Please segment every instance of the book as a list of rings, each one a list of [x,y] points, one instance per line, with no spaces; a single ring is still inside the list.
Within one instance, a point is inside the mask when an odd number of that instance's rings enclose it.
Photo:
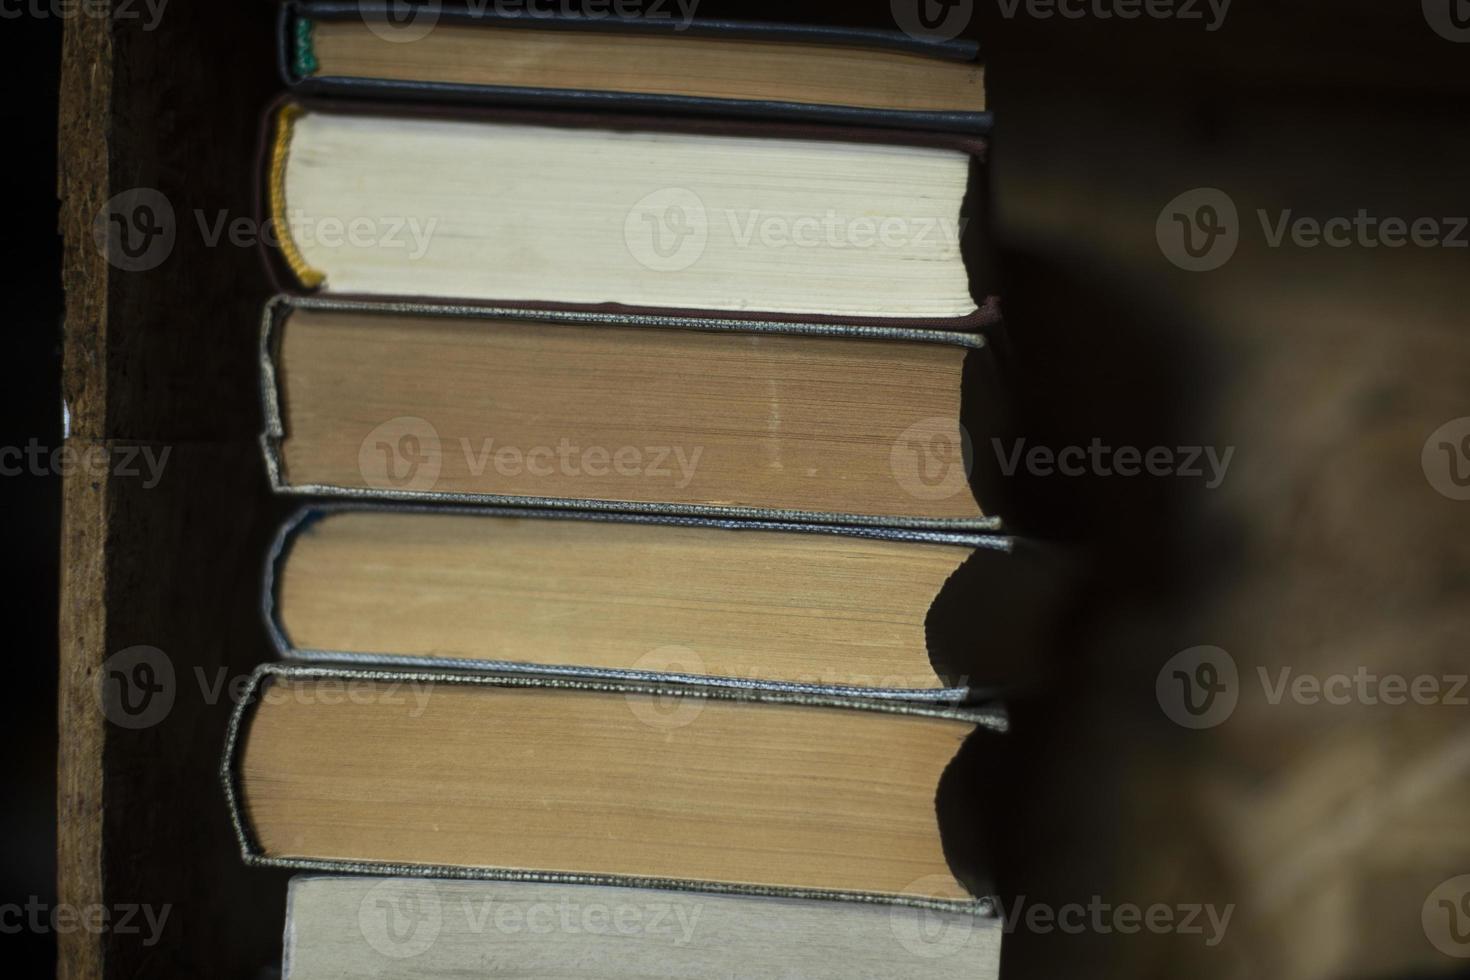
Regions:
[[[994,530],[1005,507],[999,458],[988,446],[1007,429],[1000,378],[983,336],[949,331],[770,323],[397,305],[283,297],[268,305],[262,327],[262,381],[266,418],[265,449],[274,487],[291,492],[447,502],[511,503],[538,506],[973,530]]]
[[[977,218],[983,194],[984,139],[960,135],[863,128],[489,108],[301,100],[279,106],[265,152],[269,235],[261,236],[292,288],[330,295],[560,308],[702,314],[971,329],[996,320]]]
[[[321,1],[285,4],[280,21],[279,60],[286,84],[303,93],[531,103],[846,121],[937,129],[983,129],[989,125],[978,45],[966,40],[939,42],[892,31],[791,24],[699,20],[686,15],[670,3],[662,15],[593,17],[559,13],[433,6],[393,17],[388,3]]]
[[[1028,679],[1023,651],[1048,629],[1058,570],[1042,551],[1007,537],[521,510],[318,506],[301,509],[281,530],[267,565],[264,606],[279,653],[283,659],[564,675],[950,702],[1004,693]]]
[[[415,980],[486,975],[633,980],[659,976],[712,980],[800,977],[804,980],[994,980],[998,975],[1001,924],[997,918],[923,908],[604,886],[441,879],[298,875],[289,882],[283,965],[283,980],[334,980],[345,977]]]
[[[393,671],[267,663],[254,672],[232,718],[221,771],[245,860],[251,864],[321,871],[549,880],[603,884],[648,884],[758,894],[916,902],[932,907],[976,911],[989,893],[974,807],[979,803],[990,739],[1007,725],[1001,708],[942,708],[772,693],[702,690],[469,673]]]

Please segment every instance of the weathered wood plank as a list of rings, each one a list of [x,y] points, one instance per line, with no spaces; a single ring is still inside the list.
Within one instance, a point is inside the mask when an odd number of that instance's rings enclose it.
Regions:
[[[104,720],[92,695],[93,673],[106,655],[106,610],[102,599],[106,588],[107,480],[80,475],[63,480],[59,643],[58,746],[58,900],[82,907],[103,901],[102,841]],[[107,131],[111,90],[112,44],[105,19],[71,18],[64,31],[58,134],[60,221],[64,241],[63,278],[66,294],[62,387],[74,442],[82,445],[102,434],[105,425],[107,265],[91,240],[91,220],[107,196]],[[58,936],[58,975],[64,980],[102,975],[102,939],[83,930]]]

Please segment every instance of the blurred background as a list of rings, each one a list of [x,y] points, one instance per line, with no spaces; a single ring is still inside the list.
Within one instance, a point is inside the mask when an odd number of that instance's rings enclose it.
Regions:
[[[1222,476],[1018,473],[1019,527],[1072,549],[1084,574],[1072,608],[1039,658],[1047,678],[1018,699],[1012,751],[998,763],[991,806],[976,821],[994,853],[1003,907],[1019,913],[1006,940],[1003,977],[1470,977],[1470,811],[1470,708],[1455,700],[1455,682],[1470,666],[1470,204],[1470,5],[1461,0],[1131,3],[1127,0],[925,0],[928,22],[981,41],[995,121],[989,214],[1007,317],[1005,344],[1028,444],[1229,452]],[[44,5],[7,8],[3,23],[7,152],[5,446],[60,445],[60,290],[56,142],[58,63],[65,18]],[[5,691],[6,775],[0,903],[55,902],[55,760],[59,477],[3,476],[6,546],[20,561],[6,588],[12,637]],[[189,47],[215,15],[183,0],[159,20],[158,51],[186,61],[203,90],[133,76],[129,84],[155,88],[159,139],[176,130],[170,106],[228,105],[226,154],[254,142],[254,114],[274,92],[268,3],[242,2],[218,18],[255,72],[214,77],[207,52]],[[701,3],[697,17],[793,20],[892,28],[918,3]],[[248,322],[227,326],[236,338],[219,396],[220,428],[246,436],[256,430]],[[1025,914],[1034,908],[1166,908],[1173,927],[1122,931],[1111,911],[1074,933]],[[208,195],[189,206],[250,208],[250,165],[209,160]],[[5,958],[50,972],[55,936],[4,929]],[[223,812],[209,786],[170,801],[224,841]],[[1224,693],[1199,715],[1173,700],[1176,675]],[[1435,696],[1393,705],[1386,677],[1435,685]],[[164,179],[184,180],[192,161],[162,152]],[[196,915],[176,895],[184,928],[229,931]],[[220,967],[242,977],[270,971],[269,957]],[[236,518],[265,528],[271,507],[257,487],[260,511]],[[1320,685],[1351,677],[1345,698],[1323,698]],[[174,975],[175,961],[136,957],[156,975]],[[264,282],[243,287],[242,310],[264,295]],[[117,187],[146,182],[146,160]],[[1200,933],[1181,927],[1193,907]],[[1230,919],[1214,930],[1205,909]]]

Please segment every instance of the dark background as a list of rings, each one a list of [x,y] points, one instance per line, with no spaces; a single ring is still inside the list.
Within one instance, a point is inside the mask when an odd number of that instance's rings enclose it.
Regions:
[[[1018,396],[1027,429],[1038,444],[1237,445],[1233,479],[1217,493],[1187,482],[1023,479],[1021,526],[1076,549],[1085,585],[1046,651],[1050,679],[1017,701],[1014,748],[1000,769],[988,818],[1002,894],[1058,904],[1102,893],[1119,901],[1242,902],[1228,952],[1207,956],[1178,938],[1014,934],[1006,940],[1006,977],[1219,975],[1392,977],[1449,974],[1457,964],[1432,952],[1418,927],[1419,901],[1434,882],[1470,869],[1463,768],[1396,811],[1397,777],[1466,735],[1464,712],[1247,713],[1211,734],[1185,733],[1160,719],[1152,677],[1171,652],[1205,642],[1230,648],[1243,668],[1286,663],[1323,670],[1389,663],[1408,673],[1463,666],[1467,573],[1465,508],[1432,494],[1417,467],[1421,442],[1440,422],[1470,413],[1467,251],[1266,249],[1251,224],[1254,207],[1328,218],[1367,207],[1384,216],[1446,216],[1470,212],[1470,47],[1435,35],[1417,3],[1235,0],[1220,31],[1183,21],[1005,18],[995,2],[977,2],[969,35],[983,42],[995,115],[992,213]],[[7,152],[5,446],[60,445],[60,290],[55,134],[59,17],[3,20]],[[7,764],[0,902],[54,901],[58,477],[0,477],[12,565],[5,709]],[[1239,255],[1218,273],[1185,273],[1164,261],[1153,238],[1157,213],[1176,194],[1201,185],[1226,189],[1247,221]],[[185,144],[113,177],[116,187],[170,180],[204,190],[189,206],[249,208],[250,167]],[[274,87],[265,47],[254,75],[214,78],[206,51],[174,36],[165,56],[193,61],[185,73],[231,108],[240,146],[253,141],[253,115]],[[704,2],[699,16],[892,26],[888,4]],[[249,434],[258,429],[243,340],[208,382],[229,381],[198,428]],[[6,958],[48,973],[55,937],[22,932],[0,939]],[[223,810],[213,784],[169,801],[221,841]],[[249,488],[239,524],[265,529],[274,517],[261,480]],[[242,4],[251,29],[220,43],[254,44],[268,35],[269,4]],[[174,0],[164,23],[208,31],[207,6]],[[207,96],[159,87],[157,117]],[[193,891],[209,891],[209,869],[178,869]],[[222,591],[251,578],[250,569],[207,579]],[[163,270],[188,291],[187,254]],[[223,964],[221,971],[249,977],[268,962]],[[1365,814],[1343,844],[1341,813]],[[279,906],[251,912],[278,924]],[[1322,846],[1327,858],[1292,864]],[[238,339],[251,322],[221,328]],[[164,438],[197,438],[188,425]],[[167,855],[168,839],[142,851]]]
[[[24,17],[0,21],[0,68],[4,79],[3,120],[8,218],[3,238],[4,258],[0,265],[4,302],[3,362],[5,366],[3,429],[0,445],[22,447],[33,437],[48,448],[61,444],[60,356],[62,299],[57,221],[55,128],[61,20]],[[0,903],[25,903],[31,895],[52,906],[55,902],[55,770],[60,479],[27,475],[0,477],[3,547],[10,563],[5,590],[7,658],[0,722],[5,748],[4,803],[0,810]],[[0,951],[24,975],[45,975],[54,961],[54,936],[25,931],[0,937]]]

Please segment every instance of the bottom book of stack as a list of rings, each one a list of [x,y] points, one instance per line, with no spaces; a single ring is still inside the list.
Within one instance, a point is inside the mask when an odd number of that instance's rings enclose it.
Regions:
[[[659,978],[741,978],[745,980],[903,980],[988,980],[998,975],[1001,926],[997,920],[963,913],[901,906],[520,881],[481,881],[411,878],[298,876],[290,883],[284,959],[284,980],[338,980],[342,978],[462,978],[490,976],[613,980]]]

